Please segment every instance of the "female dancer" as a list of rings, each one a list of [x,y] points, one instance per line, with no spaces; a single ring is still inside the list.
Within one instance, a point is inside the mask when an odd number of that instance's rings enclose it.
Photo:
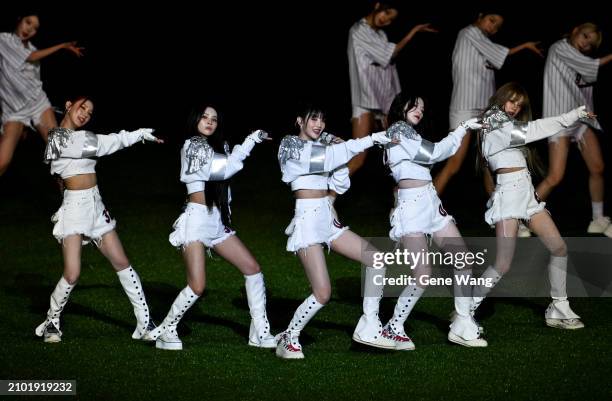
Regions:
[[[602,40],[601,30],[593,23],[585,23],[574,28],[569,36],[556,42],[549,49],[544,72],[543,116],[547,117],[556,115],[584,104],[593,111],[593,85],[595,84],[600,66],[608,64],[612,59],[612,54],[599,58],[591,58],[592,53],[596,51]],[[599,122],[595,119],[585,119],[549,138],[549,163],[548,176],[537,186],[537,193],[544,201],[551,192],[562,180],[565,172],[570,141],[576,142],[589,172],[589,187],[592,204],[592,220],[587,229],[588,233],[602,233],[612,238],[612,228],[609,217],[604,216],[603,206],[604,202],[604,163],[599,143],[594,130],[602,131]]]
[[[531,114],[528,95],[520,85],[511,82],[500,87],[492,98],[483,118],[483,128],[479,133],[479,149],[490,171],[497,176],[497,184],[485,214],[485,222],[495,226],[497,241],[497,251],[495,265],[487,267],[482,277],[491,282],[490,286],[482,285],[474,287],[473,294],[472,311],[476,310],[486,295],[510,268],[514,253],[519,220],[525,220],[532,231],[536,233],[552,255],[548,267],[552,301],[544,314],[548,326],[565,329],[578,329],[585,326],[570,307],[566,290],[567,262],[567,247],[551,217],[545,209],[545,203],[539,200],[533,186],[528,168],[530,153],[524,145],[551,136],[573,125],[581,118],[594,118],[593,113],[585,111],[585,105],[561,115],[530,121]]]
[[[270,327],[267,317],[264,279],[259,265],[250,252],[230,227],[230,197],[229,178],[243,168],[243,161],[250,153],[256,143],[261,143],[263,139],[269,139],[264,131],[258,130],[247,136],[242,145],[236,145],[231,153],[225,150],[226,143],[222,131],[217,129],[220,122],[217,111],[213,106],[204,105],[193,110],[188,121],[188,133],[191,137],[185,141],[181,154],[181,181],[186,184],[189,201],[185,210],[174,224],[174,231],[169,238],[172,245],[182,247],[187,276],[187,285],[177,296],[164,320],[150,335],[156,339],[156,348],[168,350],[182,350],[182,343],[176,329],[181,318],[203,293],[205,286],[205,247],[210,248],[239,269],[244,276],[247,297],[251,318],[248,344],[257,347],[272,348],[276,347],[276,341],[270,333]]]
[[[389,115],[390,128],[386,132],[390,137],[399,139],[399,144],[386,146],[385,158],[399,189],[398,203],[392,214],[390,237],[393,241],[400,242],[404,248],[416,254],[426,252],[428,248],[426,236],[431,236],[441,248],[456,252],[465,251],[466,246],[451,216],[445,211],[433,185],[430,170],[434,163],[444,160],[455,153],[468,129],[477,129],[481,127],[476,118],[460,123],[458,127],[440,142],[433,143],[422,137],[417,131],[420,127],[425,111],[424,97],[403,92],[396,96],[392,104]],[[417,285],[409,285],[402,291],[395,307],[393,316],[384,327],[383,336],[394,341],[398,350],[412,350],[416,347],[404,331],[404,323],[425,290],[426,284],[419,278],[431,275],[431,266],[424,260],[416,266],[411,266]],[[449,340],[459,344],[471,347],[486,347],[487,343],[480,335],[478,327],[470,314],[470,298],[460,293],[460,284],[456,283],[455,303],[456,315],[448,336]],[[453,279],[458,282],[459,276],[469,277],[472,267],[466,267],[462,270],[454,270]]]
[[[164,142],[152,135],[152,129],[140,129],[132,132],[122,131],[116,134],[98,135],[81,129],[90,119],[93,112],[94,105],[90,98],[81,97],[65,103],[66,112],[60,126],[51,130],[45,153],[45,162],[51,164],[51,173],[59,175],[63,180],[65,190],[62,205],[52,218],[54,223],[53,234],[62,245],[64,260],[64,272],[50,297],[50,306],[45,321],[36,328],[35,334],[43,337],[45,342],[60,342],[62,333],[60,329],[60,315],[79,278],[81,269],[81,249],[83,245],[93,241],[101,252],[110,262],[117,273],[121,284],[133,306],[137,321],[137,326],[132,335],[133,339],[151,340],[149,333],[155,326],[151,320],[142,285],[139,276],[128,260],[115,229],[116,222],[104,205],[98,189],[95,168],[98,157],[108,155],[141,141]]]
[[[60,50],[65,49],[80,57],[84,48],[76,47],[76,42],[66,42],[44,49],[38,50],[29,42],[36,34],[40,25],[38,15],[33,14],[24,16],[19,18],[14,32],[0,33],[0,96],[2,112],[2,135],[0,135],[0,176],[5,172],[11,161],[16,147],[25,127],[35,127],[46,142],[49,130],[57,126],[57,122],[50,103],[42,88],[42,83],[40,79],[40,60]]]
[[[507,57],[525,49],[542,56],[537,42],[526,42],[512,48],[508,48],[493,42],[490,37],[496,34],[503,24],[504,19],[499,11],[488,10],[480,13],[475,21],[458,33],[452,56],[452,65],[453,87],[449,115],[449,127],[456,127],[462,121],[479,116],[485,108],[489,99],[494,93],[496,88],[494,71],[501,68],[504,64]],[[443,193],[449,180],[458,172],[467,154],[469,141],[471,136],[468,131],[459,149],[446,163],[443,168],[436,176],[434,180],[434,185],[439,194]],[[491,177],[485,175],[485,185],[487,191],[492,190],[493,185]]]
[[[375,144],[385,144],[390,142],[383,132],[357,139],[340,142],[323,132],[325,127],[325,114],[319,107],[308,106],[298,114],[296,124],[301,132],[296,136],[287,136],[282,140],[278,154],[282,175],[282,181],[290,185],[296,199],[295,215],[285,232],[289,237],[286,250],[298,253],[313,292],[297,309],[286,330],[277,335],[276,355],[282,358],[295,359],[305,358],[298,338],[304,327],[329,300],[331,295],[331,287],[322,244],[344,256],[368,266],[373,266],[372,256],[361,252],[369,246],[366,241],[341,224],[333,208],[333,196],[346,192],[351,185],[346,164],[351,158]],[[392,349],[395,343],[381,337],[382,325],[378,317],[378,302],[368,311],[364,301],[364,314],[353,336],[353,340],[373,346]],[[321,137],[327,138],[324,142]],[[331,190],[333,195],[328,196]]]

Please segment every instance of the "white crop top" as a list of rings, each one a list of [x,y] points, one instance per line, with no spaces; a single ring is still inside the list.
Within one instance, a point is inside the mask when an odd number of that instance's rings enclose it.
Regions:
[[[460,146],[462,140],[466,133],[466,129],[462,125],[439,142],[433,143],[423,138],[416,132],[414,128],[404,121],[400,121],[393,124],[387,131],[387,137],[394,139],[399,139],[401,143],[395,144],[392,143],[385,145],[385,162],[390,167],[392,175],[397,183],[403,179],[414,179],[430,181],[432,180],[430,169],[435,163],[446,159],[454,154]]]
[[[49,130],[48,143],[45,152],[45,163],[51,163],[50,174],[58,174],[64,179],[77,175],[95,173],[95,168],[97,161],[97,157],[109,155],[119,150],[130,146],[143,139],[144,132],[150,130],[138,130],[131,132],[123,131],[106,135],[97,135],[89,131],[82,130],[76,131],[66,128],[59,127]]]
[[[308,189],[333,190],[339,194],[346,192],[350,186],[350,181],[346,164],[350,160],[356,155],[373,146],[374,143],[371,136],[358,139],[352,139],[345,142],[329,144],[301,139],[297,136],[288,135],[282,139],[278,154],[279,161],[282,174],[282,181],[291,185],[291,190]]]
[[[586,113],[582,107],[560,115],[527,122],[521,122],[511,118],[496,105],[484,113],[483,122],[481,149],[491,171],[495,171],[500,168],[527,167],[525,156],[519,147],[532,142],[551,136],[572,125],[581,118],[585,117]]]
[[[241,145],[235,145],[231,153],[226,154],[216,153],[214,151],[204,136],[195,136],[186,140],[181,151],[181,166],[180,181],[186,184],[188,194],[205,190],[205,181],[220,181],[225,180],[231,177],[243,168],[243,160],[248,157],[256,142],[250,134]]]

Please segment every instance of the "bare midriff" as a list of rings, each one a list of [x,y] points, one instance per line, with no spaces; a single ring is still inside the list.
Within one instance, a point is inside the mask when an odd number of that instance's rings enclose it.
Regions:
[[[69,190],[84,190],[92,188],[97,185],[97,178],[95,173],[89,173],[87,174],[81,174],[70,177],[64,179],[64,187]]]

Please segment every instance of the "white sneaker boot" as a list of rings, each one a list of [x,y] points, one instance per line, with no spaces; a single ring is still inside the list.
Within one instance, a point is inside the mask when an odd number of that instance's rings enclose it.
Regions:
[[[395,344],[395,350],[415,350],[415,345],[405,332],[404,324],[415,305],[426,289],[416,286],[407,286],[402,292],[397,301],[392,318],[387,323],[383,328],[383,337],[393,341]]]
[[[154,341],[150,336],[150,331],[154,329],[155,326],[150,318],[149,310],[140,278],[132,266],[130,266],[116,273],[120,282],[134,309],[134,313],[137,320],[137,325],[132,335],[132,339],[138,339],[146,341]]]
[[[550,327],[573,330],[585,327],[580,318],[571,308],[567,296],[566,284],[567,274],[567,256],[560,257],[552,255],[548,267],[552,301],[549,305],[545,313],[546,324]]]
[[[386,268],[380,268],[366,267],[365,270],[363,308],[363,313],[355,329],[352,337],[354,341],[362,344],[385,349],[395,349],[395,342],[382,336],[383,327],[379,317],[379,307],[384,289],[384,285],[375,285],[375,281],[383,282],[375,279],[381,275],[383,280],[386,272]]]
[[[276,356],[287,359],[300,359],[304,358],[301,346],[299,342],[299,336],[302,330],[305,326],[324,305],[318,302],[312,293],[296,310],[292,318],[286,331],[279,333],[276,337],[277,343]]]
[[[270,332],[270,325],[267,317],[266,308],[266,292],[263,274],[261,272],[251,275],[245,275],[245,284],[246,292],[251,318],[249,333],[249,338],[248,345],[263,348],[276,348],[277,344],[275,338]]]
[[[473,294],[470,308],[472,315],[480,305],[486,296],[501,279],[502,276],[491,264],[483,273],[480,278],[484,279],[488,282],[490,282],[490,285],[478,285],[473,287]]]
[[[35,332],[36,335],[43,338],[45,342],[51,343],[60,342],[61,340],[62,333],[60,329],[60,315],[64,307],[68,301],[69,296],[75,285],[72,285],[67,282],[62,275],[50,297],[50,307],[47,313],[47,317],[43,323],[36,327]]]
[[[454,300],[455,308],[455,316],[450,326],[450,330],[448,336],[448,340],[454,343],[468,347],[486,347],[488,344],[486,340],[482,338],[479,326],[474,319],[470,308],[472,304],[472,297],[455,296]]]
[[[177,325],[188,309],[192,307],[199,297],[188,285],[178,294],[167,315],[159,326],[150,332],[150,337],[156,341],[156,348],[167,350],[182,350],[182,343],[176,331]]]

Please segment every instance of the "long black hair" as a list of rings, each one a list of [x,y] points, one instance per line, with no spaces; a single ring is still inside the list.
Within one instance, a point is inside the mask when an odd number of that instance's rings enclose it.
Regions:
[[[406,91],[402,91],[396,95],[390,107],[387,119],[387,124],[389,127],[396,122],[401,121],[406,121],[406,114],[417,105],[418,99],[421,99],[426,106],[427,100],[423,95]],[[427,112],[425,111],[421,120],[417,126],[412,126],[421,136],[430,129],[430,123]]]
[[[203,115],[205,110],[209,107],[217,111],[217,127],[215,131],[212,135],[206,137],[208,143],[216,153],[225,154],[227,145],[222,127],[222,118],[217,108],[213,105],[209,103],[202,103],[192,108],[188,120],[186,130],[188,137],[199,136],[203,136],[198,129],[198,125]],[[220,210],[222,221],[224,225],[229,226],[231,222],[230,220],[229,201],[229,189],[230,179],[221,181],[207,181],[205,187],[205,196],[206,204],[209,209],[215,206]]]

